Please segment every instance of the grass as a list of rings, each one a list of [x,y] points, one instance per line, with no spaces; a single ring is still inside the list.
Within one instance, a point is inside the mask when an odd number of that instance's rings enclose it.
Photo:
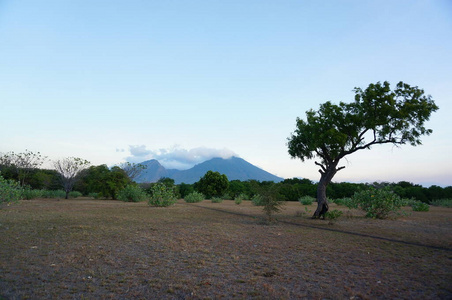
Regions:
[[[412,212],[407,216],[390,220],[374,220],[364,219],[361,212],[355,211],[339,219],[335,225],[328,225],[328,221],[309,219],[310,215],[296,218],[296,212],[303,208],[299,203],[287,203],[278,215],[279,223],[275,225],[261,225],[262,209],[247,201],[238,206],[229,200],[214,204],[209,201],[186,203],[180,199],[175,206],[164,208],[149,207],[144,203],[128,203],[116,201],[39,199],[19,202],[0,211],[0,299],[39,298],[109,298],[114,299],[135,298],[198,299],[225,298],[288,299],[311,298],[357,299],[361,298],[442,299],[451,298],[452,220],[452,208],[432,207],[429,212]],[[348,210],[330,203],[330,209]],[[309,210],[316,210],[313,204]]]

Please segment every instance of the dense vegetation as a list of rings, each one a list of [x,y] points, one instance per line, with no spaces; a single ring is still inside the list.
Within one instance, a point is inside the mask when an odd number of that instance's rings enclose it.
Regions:
[[[229,181],[226,176],[211,172],[194,184],[174,184],[174,180],[167,178],[161,178],[160,182],[173,189],[177,198],[184,198],[195,191],[207,195],[206,191],[210,192],[207,198],[218,197],[233,199],[239,198],[244,199],[251,199],[261,191],[272,186],[277,192],[280,198],[285,201],[298,201],[303,197],[316,197],[317,183],[307,179],[292,178],[273,185],[273,182],[260,182],[253,180],[244,181],[234,180]],[[395,183],[386,182],[362,183],[334,182],[328,185],[327,192],[330,199],[339,199],[351,197],[357,192],[374,188],[385,188],[392,191],[401,198],[414,199],[427,204],[440,203],[442,199],[452,199],[452,186],[442,187],[435,185],[427,187],[405,181]],[[85,196],[110,199],[118,199],[120,192],[125,189],[131,190],[130,184],[135,184],[120,167],[115,166],[111,168],[105,165],[89,167],[80,173],[79,178],[73,189]],[[19,182],[19,177],[23,182],[22,186],[29,196],[23,198],[33,198],[32,191],[37,190],[41,192],[34,192],[35,198],[48,196],[52,194],[44,191],[60,191],[65,189],[59,175],[55,170],[32,168],[23,177],[24,172],[15,166],[0,165],[1,176],[6,181]],[[151,189],[154,184],[138,184],[147,194],[151,194]],[[143,202],[143,195],[139,193],[138,197]],[[126,198],[122,192],[121,200]],[[57,197],[65,197],[60,193]],[[72,197],[77,194],[71,193]],[[211,179],[208,183],[206,179]]]
[[[137,184],[132,180],[141,169],[140,165],[128,165],[108,167],[108,165],[90,166],[76,172],[73,176],[70,189],[62,175],[62,171],[44,169],[40,168],[44,159],[40,154],[28,151],[20,154],[8,153],[0,156],[0,174],[3,193],[0,202],[8,203],[18,199],[51,198],[57,198],[86,196],[98,199],[117,199],[128,202],[136,202],[147,201],[152,205],[166,206],[174,203],[176,198],[184,198],[188,202],[196,202],[206,198],[219,202],[223,199],[234,200],[238,205],[244,200],[252,200],[255,205],[264,205],[262,198],[270,198],[276,201],[299,201],[304,205],[308,205],[317,197],[317,183],[307,179],[292,178],[276,183],[265,181],[261,182],[254,180],[243,181],[235,180],[229,181],[225,174],[209,171],[197,182],[193,184],[183,184],[176,185],[173,179],[167,178],[162,178],[156,183]],[[395,183],[384,182],[364,183],[330,183],[327,188],[329,199],[339,205],[351,205],[353,196],[361,194],[365,191],[382,189],[389,191],[402,200],[402,204],[411,205],[413,210],[424,211],[429,209],[427,204],[445,206],[449,206],[452,198],[452,186],[444,187],[433,185],[428,188],[405,181]],[[166,197],[157,196],[157,191],[165,192]],[[76,162],[81,159],[69,158],[70,162]],[[24,157],[32,161],[24,164]],[[135,168],[132,177],[130,169]],[[355,207],[359,206],[354,197]],[[88,161],[83,161],[86,166]]]

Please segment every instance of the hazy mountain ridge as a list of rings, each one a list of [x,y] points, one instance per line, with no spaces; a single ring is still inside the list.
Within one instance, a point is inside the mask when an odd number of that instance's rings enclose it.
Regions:
[[[148,167],[135,180],[140,183],[147,182],[156,182],[162,177],[166,177],[174,179],[176,184],[184,183],[191,184],[197,182],[209,170],[218,172],[227,176],[229,180],[239,180],[244,181],[253,179],[260,181],[271,181],[278,182],[283,180],[283,179],[257,167],[238,157],[232,157],[228,159],[215,158],[196,165],[187,170],[166,169],[155,159],[140,163]]]

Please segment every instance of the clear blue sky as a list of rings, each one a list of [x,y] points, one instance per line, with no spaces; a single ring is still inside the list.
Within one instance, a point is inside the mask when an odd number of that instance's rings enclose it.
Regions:
[[[406,180],[425,185],[452,185],[451,133],[452,89],[452,0],[349,1],[307,1],[299,0],[277,1],[213,1],[88,1],[84,0],[24,1],[2,0],[0,4],[0,152],[38,151],[52,159],[74,156],[86,159],[95,164],[114,164],[127,160],[137,162],[156,157],[170,167],[186,167],[217,155],[225,157],[234,154],[272,173],[285,178],[300,177],[318,180],[319,174],[313,161],[302,162],[288,157],[286,140],[294,130],[296,117],[304,117],[306,111],[326,101],[353,101],[353,88],[385,80],[394,84],[401,81],[420,87],[433,97],[440,109],[428,124],[434,134],[423,138],[423,146],[394,148],[383,146],[352,155],[343,164],[347,167],[336,175],[335,181],[365,182]]]

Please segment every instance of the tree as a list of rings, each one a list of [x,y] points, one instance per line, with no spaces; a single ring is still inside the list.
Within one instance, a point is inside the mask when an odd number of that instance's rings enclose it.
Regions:
[[[72,157],[67,158],[54,161],[53,165],[54,165],[55,169],[59,175],[64,189],[66,193],[65,199],[68,199],[68,196],[72,189],[75,184],[79,178],[80,173],[89,166],[90,162],[86,160],[80,158]]]
[[[8,152],[0,157],[0,161],[1,169],[8,168],[17,174],[17,177],[21,185],[24,186],[27,178],[30,173],[35,169],[40,167],[47,159],[47,157],[40,154],[40,152],[33,152],[26,149],[25,152],[21,153]]]
[[[119,166],[125,173],[131,181],[133,181],[141,174],[143,170],[147,168],[147,166],[142,164],[133,163],[127,162],[120,164]]]
[[[119,167],[115,166],[109,169],[107,165],[101,165],[97,166],[92,166],[86,170],[84,175],[84,179],[81,185],[80,185],[85,194],[88,193],[97,193],[103,197],[110,197],[113,199],[117,199],[118,192],[126,187],[131,181],[123,170]]]
[[[338,106],[329,102],[321,104],[319,110],[310,110],[306,112],[306,121],[297,117],[296,131],[288,138],[288,145],[289,153],[292,158],[299,158],[303,161],[308,159],[319,158],[320,162],[314,161],[320,168],[321,177],[317,187],[317,198],[318,206],[312,218],[318,218],[322,212],[328,209],[326,197],[326,188],[337,172],[346,167],[338,165],[341,159],[360,150],[369,149],[374,145],[383,144],[392,144],[396,146],[407,144],[414,146],[421,145],[420,136],[432,134],[432,130],[425,128],[425,123],[438,108],[430,96],[424,95],[424,90],[399,82],[394,90],[391,91],[389,82],[379,83],[369,85],[364,91],[360,88],[355,88],[355,101],[351,103],[340,102]]]
[[[227,190],[229,185],[229,181],[226,175],[218,172],[214,172],[209,170],[199,181],[195,183],[195,189],[205,195],[208,200],[212,197],[222,196]]]

